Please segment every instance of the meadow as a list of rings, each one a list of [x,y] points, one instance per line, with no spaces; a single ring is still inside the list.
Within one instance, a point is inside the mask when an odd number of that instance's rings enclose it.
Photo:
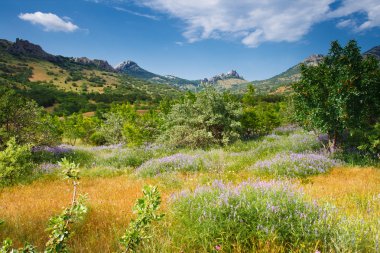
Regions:
[[[139,246],[137,252],[376,252],[380,252],[380,171],[378,166],[359,166],[345,162],[323,151],[320,139],[313,133],[291,126],[275,129],[271,134],[249,141],[239,141],[225,147],[204,149],[169,148],[159,145],[150,145],[134,148],[119,145],[103,146],[67,145],[39,150],[41,162],[35,170],[39,176],[32,183],[7,187],[0,190],[0,212],[3,223],[0,227],[0,239],[11,238],[15,247],[20,247],[27,241],[42,250],[48,238],[45,231],[49,217],[58,213],[70,203],[71,193],[70,183],[61,179],[61,170],[56,162],[64,156],[80,164],[82,178],[78,190],[88,195],[87,205],[89,210],[84,220],[75,225],[73,237],[68,242],[71,252],[114,252],[120,250],[119,241],[131,218],[135,218],[132,208],[137,198],[142,196],[141,190],[144,185],[157,185],[163,199],[159,212],[166,214],[162,220],[154,222],[150,230],[150,237]]]

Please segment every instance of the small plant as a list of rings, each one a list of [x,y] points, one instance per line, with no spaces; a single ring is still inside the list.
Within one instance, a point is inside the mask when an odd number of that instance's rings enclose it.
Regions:
[[[5,239],[0,249],[0,253],[37,253],[37,251],[34,246],[28,243],[25,244],[23,248],[15,249],[12,248],[13,242],[13,241],[9,239]]]
[[[157,221],[162,219],[164,215],[162,214],[157,214],[157,210],[159,209],[161,202],[161,198],[156,186],[144,186],[143,191],[143,198],[138,199],[132,211],[137,214],[137,218],[129,223],[129,226],[120,240],[120,243],[123,248],[122,252],[135,252],[140,245],[145,239],[149,239],[150,237],[148,233],[152,222]]]
[[[69,252],[67,242],[72,234],[71,224],[78,221],[82,220],[87,212],[87,208],[85,205],[86,196],[81,195],[77,198],[77,189],[79,177],[79,165],[64,158],[59,164],[63,169],[63,173],[66,178],[73,181],[73,190],[72,203],[68,208],[64,209],[62,213],[54,217],[50,218],[46,231],[50,232],[48,241],[46,244],[45,253],[64,253]],[[3,243],[0,249],[0,253],[16,253],[20,252],[25,253],[32,253],[37,252],[33,245],[27,244],[22,248],[17,250],[12,248],[12,240],[6,239]]]

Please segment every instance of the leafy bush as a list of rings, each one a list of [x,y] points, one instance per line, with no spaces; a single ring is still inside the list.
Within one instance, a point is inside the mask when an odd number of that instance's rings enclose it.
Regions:
[[[263,174],[284,177],[305,177],[318,174],[325,173],[333,167],[338,165],[339,162],[331,159],[322,154],[302,153],[282,153],[284,154],[279,154],[272,158],[267,160],[260,161],[254,164],[251,169],[259,173],[259,174]]]
[[[151,158],[151,152],[145,152],[141,149],[129,149],[125,151],[120,151],[118,152],[114,155],[108,158],[99,161],[98,164],[103,166],[116,168],[117,169],[121,169],[129,167],[137,167],[139,166],[150,158]]]
[[[220,145],[230,143],[238,138],[241,124],[239,120],[241,115],[241,105],[228,94],[221,93],[212,88],[208,88],[203,91],[194,95],[190,93],[177,103],[172,106],[168,114],[164,116],[164,122],[163,127],[164,131],[159,138],[160,141],[174,147],[189,147],[193,148],[200,147],[205,147],[216,144]]]
[[[106,144],[107,141],[104,135],[100,132],[94,132],[89,138],[90,143],[94,145],[98,146]]]
[[[137,214],[137,218],[131,221],[128,228],[120,239],[120,243],[123,248],[123,252],[136,252],[136,249],[142,245],[143,241],[152,237],[149,234],[149,230],[152,222],[161,220],[164,215],[156,213],[160,206],[161,202],[161,198],[156,186],[144,186],[143,191],[144,196],[136,201],[133,211]]]
[[[178,154],[156,159],[152,159],[146,162],[136,169],[135,173],[140,176],[144,177],[155,176],[163,173],[174,172],[179,172],[198,171],[204,168],[204,162],[201,156],[178,153]]]
[[[0,184],[6,185],[10,185],[15,183],[19,180],[24,179],[28,175],[32,173],[33,166],[31,154],[30,147],[29,145],[20,145],[16,144],[15,138],[11,138],[7,143],[6,149],[0,152]]]
[[[247,181],[236,186],[226,185],[219,181],[215,181],[212,186],[200,186],[192,192],[184,191],[174,196],[172,203],[174,224],[171,231],[175,245],[183,245],[182,251],[201,251],[212,252],[216,247],[226,252],[237,250],[243,252],[260,250],[260,246],[270,243],[271,247],[280,246],[290,251],[304,249],[309,252],[313,249],[327,249],[330,245],[333,226],[329,222],[326,210],[317,205],[307,202],[301,193],[294,189],[290,183],[279,181]]]

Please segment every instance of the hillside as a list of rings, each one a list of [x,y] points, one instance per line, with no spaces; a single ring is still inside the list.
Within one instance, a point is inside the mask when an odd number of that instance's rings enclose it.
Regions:
[[[182,89],[186,89],[193,90],[200,85],[200,81],[192,81],[180,78],[172,75],[168,75],[164,76],[152,73],[142,68],[136,63],[132,61],[128,60],[121,63],[115,67],[115,71],[119,73],[129,74],[127,75],[134,77],[154,83],[164,84],[168,84]]]
[[[204,85],[209,85],[215,87],[219,90],[231,90],[235,88],[248,83],[249,82],[242,77],[244,76],[239,75],[237,71],[236,70],[232,70],[228,72],[216,75],[210,78],[206,78],[202,79],[201,84]]]
[[[0,85],[11,87],[17,90],[24,95],[33,98],[41,105],[47,107],[53,107],[58,114],[72,113],[78,111],[85,111],[94,110],[103,103],[108,104],[114,102],[125,102],[138,103],[148,106],[150,103],[155,102],[166,96],[175,96],[180,92],[176,88],[168,85],[151,83],[143,80],[132,77],[126,74],[117,73],[108,62],[101,60],[91,60],[85,57],[78,58],[58,56],[52,55],[46,52],[39,46],[24,40],[17,39],[15,43],[4,40],[0,40]]]
[[[275,93],[277,92],[282,93],[290,90],[290,84],[299,80],[300,78],[300,68],[301,64],[311,65],[315,65],[323,60],[323,55],[319,54],[315,54],[317,55],[312,55],[300,63],[275,76],[265,80],[257,80],[252,82],[255,86],[258,92],[263,93]],[[363,53],[363,56],[372,56],[380,61],[380,46],[377,46]],[[244,84],[238,86],[233,89],[239,91],[244,90],[248,84]]]

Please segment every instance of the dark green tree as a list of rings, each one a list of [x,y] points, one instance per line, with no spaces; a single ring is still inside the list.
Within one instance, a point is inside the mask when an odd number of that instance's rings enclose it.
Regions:
[[[317,130],[328,134],[330,151],[334,152],[336,148],[340,145],[344,134],[355,129],[368,127],[376,122],[380,114],[380,73],[378,61],[371,57],[363,57],[356,42],[352,40],[345,47],[341,47],[337,41],[333,41],[329,52],[321,64],[314,66],[301,65],[301,71],[302,75],[301,80],[293,85],[294,93],[294,102],[296,118],[305,128]]]

